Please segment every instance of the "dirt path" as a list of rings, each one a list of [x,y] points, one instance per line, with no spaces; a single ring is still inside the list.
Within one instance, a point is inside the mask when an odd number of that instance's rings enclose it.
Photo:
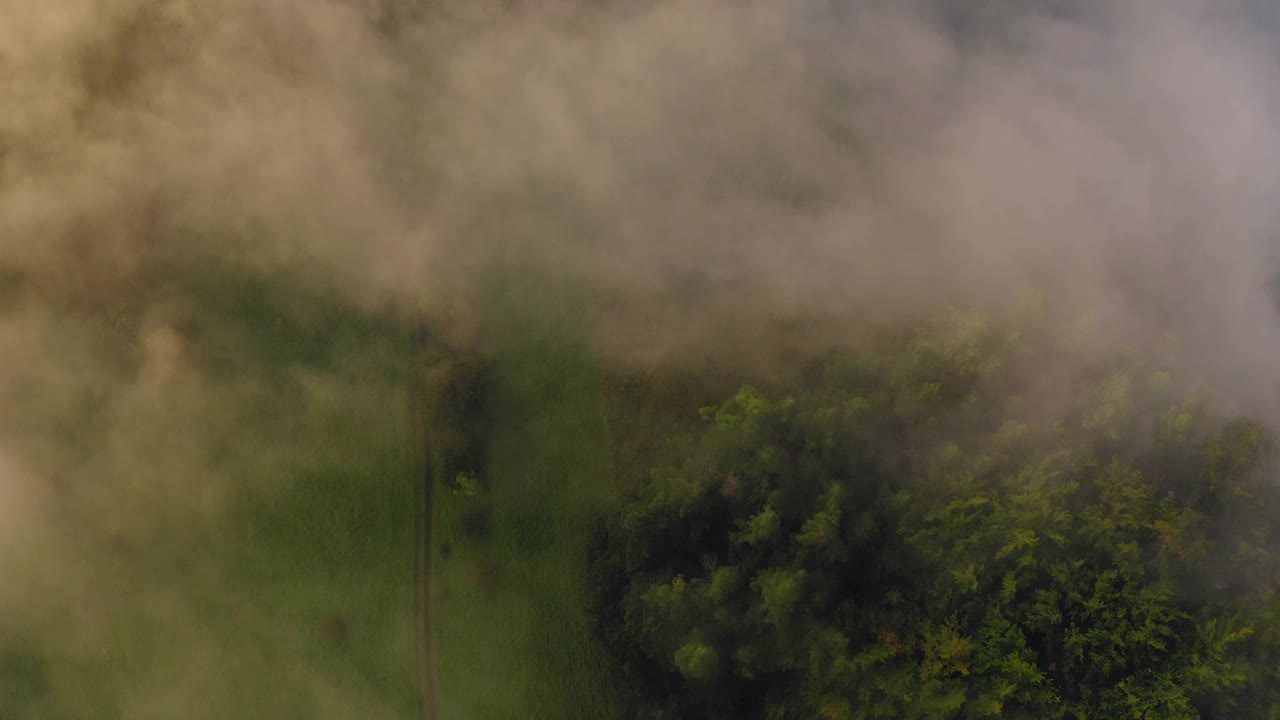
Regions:
[[[415,602],[417,677],[421,720],[439,720],[439,700],[432,618],[434,537],[433,527],[436,484],[434,476],[431,430],[428,413],[424,373],[420,364],[425,352],[428,328],[420,324],[417,340],[417,354],[411,391],[411,411],[414,417],[416,446],[415,479]]]

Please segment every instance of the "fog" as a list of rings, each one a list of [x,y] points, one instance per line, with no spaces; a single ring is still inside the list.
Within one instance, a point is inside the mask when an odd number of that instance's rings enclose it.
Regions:
[[[0,364],[0,633],[50,649],[75,669],[50,675],[49,717],[111,699],[121,717],[216,717],[219,667],[236,663],[246,675],[285,664],[306,705],[339,717],[395,713],[365,685],[337,686],[252,597],[226,597],[219,612],[262,635],[251,648],[202,624],[202,594],[218,594],[229,570],[204,543],[238,497],[287,484],[301,444],[323,436],[318,418],[370,418],[393,404],[386,445],[399,441],[402,386],[383,350],[349,349],[353,370],[303,371],[270,380],[254,358],[227,372],[243,320],[184,294],[215,268],[310,293],[281,301],[304,319],[316,297],[408,318],[421,311],[460,344],[478,343],[495,321],[494,284],[536,276],[550,313],[572,312],[604,365],[627,369],[725,364],[769,371],[830,347],[855,346],[880,328],[961,306],[1000,310],[1043,290],[1054,309],[1047,322],[1095,321],[1085,352],[1176,347],[1166,359],[1229,408],[1276,420],[1276,191],[1280,186],[1280,67],[1272,12],[1241,2],[1046,3],[1034,12],[1004,2],[950,15],[925,2],[794,0],[405,4],[325,0],[0,0]],[[131,661],[110,654],[128,633],[169,634],[175,641]],[[157,546],[190,571],[177,578],[147,563]],[[391,659],[411,641],[377,636]],[[106,689],[83,690],[86,672]],[[351,377],[377,380],[352,390]]]

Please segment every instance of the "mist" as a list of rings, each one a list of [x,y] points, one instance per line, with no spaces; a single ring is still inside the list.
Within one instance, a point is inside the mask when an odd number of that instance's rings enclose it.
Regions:
[[[243,677],[288,664],[290,688],[321,716],[397,717],[399,706],[313,662],[305,641],[274,628],[281,612],[230,592],[235,538],[221,532],[244,496],[268,498],[339,452],[309,453],[336,427],[354,433],[346,443],[395,467],[411,454],[399,367],[408,350],[393,336],[421,311],[458,344],[483,347],[504,324],[496,294],[513,293],[528,313],[572,317],[602,366],[624,370],[724,365],[767,374],[833,348],[857,347],[881,329],[962,306],[997,312],[1042,291],[1064,329],[1092,317],[1082,353],[1165,348],[1167,361],[1230,409],[1277,420],[1276,190],[1280,188],[1280,69],[1274,10],[1241,2],[1044,3],[1039,10],[998,2],[959,15],[927,2],[748,1],[429,4],[223,0],[0,0],[0,359],[0,631],[70,659],[50,677],[49,718],[109,703],[120,717],[217,717],[220,666],[238,664]],[[290,362],[278,378],[256,345],[271,317],[241,316],[226,284],[246,283],[326,349],[323,362]],[[407,618],[391,617],[365,640],[371,665],[393,667],[409,644]],[[321,319],[331,304],[381,318],[380,330],[333,341]],[[111,653],[127,634],[174,638],[131,659]],[[211,596],[222,618],[258,640],[228,639],[204,622]],[[323,603],[304,591],[279,602]]]

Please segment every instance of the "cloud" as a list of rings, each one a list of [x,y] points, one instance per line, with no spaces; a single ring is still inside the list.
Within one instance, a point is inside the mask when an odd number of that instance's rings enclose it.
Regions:
[[[751,325],[771,333],[773,319],[825,315],[847,325],[865,317],[1005,301],[1031,287],[1048,288],[1060,302],[1107,314],[1124,336],[1178,332],[1217,356],[1196,361],[1221,367],[1224,342],[1255,385],[1275,342],[1272,301],[1265,286],[1274,267],[1270,242],[1276,174],[1274,42],[1222,5],[1144,3],[1125,11],[1084,8],[1073,15],[1011,11],[996,25],[959,33],[922,3],[747,3],[657,3],[632,13],[589,15],[570,30],[520,17],[456,52],[443,150],[449,187],[491,189],[532,182],[566,198],[591,229],[587,237],[559,238],[553,229],[526,243],[622,308],[602,320],[627,353],[678,355],[721,340],[714,327]],[[497,220],[486,232],[496,254],[515,244],[527,228]]]
[[[425,310],[462,338],[493,321],[493,284],[539,274],[522,299],[529,314],[579,305],[602,361],[632,368],[708,363],[775,369],[826,347],[856,343],[878,327],[963,304],[996,309],[1034,289],[1047,289],[1064,318],[1099,317],[1098,350],[1181,338],[1176,364],[1233,408],[1275,417],[1276,300],[1275,195],[1280,182],[1280,73],[1265,8],[1240,2],[1051,3],[1035,11],[1007,2],[959,16],[937,3],[737,0],[584,3],[433,4],[224,0],[0,0],[0,264],[5,286],[0,323],[0,519],[0,544],[48,560],[38,568],[8,552],[2,606],[55,615],[88,592],[108,539],[137,549],[218,519],[230,497],[291,465],[245,418],[292,392],[329,408],[348,377],[332,370],[299,372],[275,388],[249,348],[245,366],[228,375],[208,345],[246,322],[182,294],[194,279],[232,268],[270,284],[300,285],[369,309]],[[195,678],[217,660],[194,635],[188,665]],[[211,448],[237,447],[245,465],[232,473]],[[135,707],[171,707],[172,696],[131,697]],[[194,611],[179,598],[166,612],[175,619]],[[95,638],[102,618],[74,626]],[[302,299],[287,312],[309,317]],[[181,598],[186,584],[160,589]]]

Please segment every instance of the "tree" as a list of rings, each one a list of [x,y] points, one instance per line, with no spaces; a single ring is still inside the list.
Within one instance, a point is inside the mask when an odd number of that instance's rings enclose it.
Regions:
[[[1260,425],[1215,416],[1202,399],[1176,395],[1171,377],[1131,359],[1089,366],[1081,399],[1049,417],[1019,395],[1034,384],[1028,374],[1065,350],[1027,328],[1003,327],[977,316],[957,315],[894,342],[880,353],[830,359],[812,381],[778,398],[749,387],[703,412],[704,430],[654,469],[651,481],[602,519],[592,554],[592,606],[598,634],[622,666],[644,717],[771,718],[1256,718],[1280,712],[1277,676],[1280,559],[1272,518],[1280,498],[1266,477],[1273,442]]]

